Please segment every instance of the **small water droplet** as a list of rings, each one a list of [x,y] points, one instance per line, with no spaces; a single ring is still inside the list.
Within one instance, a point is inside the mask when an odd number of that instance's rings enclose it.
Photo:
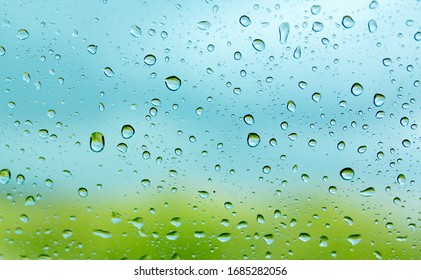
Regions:
[[[254,41],[253,39],[252,45],[255,50],[260,52],[264,50],[265,48],[265,44],[263,40],[259,39],[255,39]]]
[[[421,32],[419,31],[420,32],[416,32],[414,35],[414,39],[417,41],[421,41]]]
[[[389,58],[384,58],[382,61],[383,65],[387,67],[388,67],[392,64],[392,60]]]
[[[90,147],[93,152],[100,152],[104,149],[105,145],[105,140],[104,135],[100,132],[95,132],[91,134],[90,139]]]
[[[27,39],[30,35],[28,31],[25,29],[21,29],[17,32],[16,36],[19,40],[23,40]]]
[[[49,136],[49,134],[48,130],[44,129],[40,129],[39,132],[39,134],[40,138],[45,139],[47,139]]]
[[[351,16],[347,15],[343,17],[342,21],[342,25],[346,28],[348,29],[353,27],[355,24],[355,22]]]
[[[206,191],[198,191],[199,197],[204,198],[202,199],[207,199],[209,197],[209,193]]]
[[[299,59],[301,56],[301,47],[299,46],[298,45],[294,51],[293,56],[295,59]]]
[[[144,59],[144,63],[147,65],[151,66],[155,64],[156,62],[156,57],[154,55],[150,54],[149,54],[145,56]]]
[[[24,72],[22,76],[23,81],[27,82],[28,84],[31,80],[31,78],[29,73],[28,72]]]
[[[242,15],[239,20],[240,24],[244,27],[246,27],[250,25],[251,23],[251,21],[249,17],[245,15]]]
[[[355,174],[353,169],[348,167],[343,169],[340,172],[340,176],[345,180],[351,180],[353,179]]]
[[[362,153],[366,152],[367,148],[368,147],[364,145],[362,146],[361,146],[357,149],[358,153],[362,154]]]
[[[123,126],[121,130],[121,134],[124,139],[130,139],[135,134],[135,130],[131,125],[127,124]]]
[[[354,83],[351,88],[351,93],[355,96],[357,96],[361,95],[364,91],[364,90],[363,86],[359,83]]]
[[[282,22],[279,27],[279,31],[280,43],[282,44],[286,44],[289,34],[290,30],[290,26],[288,22]]]
[[[255,147],[260,143],[261,139],[259,135],[255,133],[249,133],[247,138],[247,142],[250,147]]]
[[[328,193],[335,194],[336,194],[337,190],[338,189],[334,186],[330,186],[328,190],[330,192]]]
[[[165,83],[168,89],[172,91],[176,91],[180,88],[181,84],[181,80],[176,76],[170,76],[165,79]]]
[[[375,33],[377,30],[377,24],[375,20],[373,19],[371,19],[368,23],[368,29],[370,33]]]
[[[137,25],[133,24],[134,25],[131,25],[130,29],[130,33],[133,37],[138,38],[141,36],[142,32],[141,30]]]

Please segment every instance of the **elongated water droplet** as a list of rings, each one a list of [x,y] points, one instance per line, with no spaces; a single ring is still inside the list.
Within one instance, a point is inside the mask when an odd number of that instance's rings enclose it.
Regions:
[[[144,63],[147,65],[151,66],[155,64],[156,62],[156,57],[154,55],[150,54],[149,54],[145,56],[144,59]]]
[[[133,37],[138,38],[141,36],[142,32],[141,30],[137,25],[133,24],[134,25],[131,25],[130,29],[130,33]]]
[[[87,46],[87,50],[90,54],[95,55],[97,52],[98,46],[94,45],[95,44],[91,44]]]
[[[21,29],[17,32],[16,36],[19,40],[23,40],[27,39],[30,35],[28,31],[25,29]]]
[[[240,221],[237,225],[237,229],[246,229],[248,227],[248,223],[245,221]]]
[[[342,25],[346,28],[348,29],[353,27],[355,24],[355,22],[351,16],[347,15],[343,17],[342,21]]]
[[[249,133],[247,138],[247,142],[250,147],[255,147],[260,143],[261,139],[259,135],[255,133]]]
[[[404,185],[406,181],[406,178],[404,174],[399,174],[397,178],[397,181],[399,185]]]
[[[293,112],[295,112],[296,108],[296,104],[292,101],[290,101],[292,100],[288,101],[287,106],[288,111]]]
[[[282,44],[286,44],[289,34],[290,30],[290,26],[288,22],[282,22],[279,27],[279,31],[280,43]]]
[[[0,184],[6,185],[4,184],[6,184],[10,181],[11,175],[10,171],[8,170],[10,169],[3,169],[1,170],[0,171]]]
[[[375,33],[377,30],[377,24],[375,20],[373,19],[371,19],[368,23],[368,29],[370,33]]]
[[[364,196],[365,197],[369,197],[374,195],[375,193],[375,189],[372,187],[370,187],[365,189],[361,191],[360,190],[360,195]]]
[[[354,178],[354,174],[355,174],[353,169],[348,167],[343,169],[340,172],[340,176],[345,180],[352,180]]]
[[[28,72],[24,72],[22,76],[23,81],[27,82],[28,84],[31,80],[31,78],[29,73]]]
[[[180,88],[181,84],[181,80],[176,76],[170,76],[165,79],[165,83],[168,89],[172,91],[176,91]]]
[[[293,56],[295,59],[299,59],[301,56],[301,47],[299,46],[297,46],[293,54]]]
[[[363,86],[359,83],[354,83],[351,88],[351,93],[355,96],[357,96],[361,95],[364,91],[364,90]]]
[[[373,102],[375,106],[379,107],[383,105],[385,103],[386,99],[386,97],[382,94],[378,93],[377,92],[374,96]]]
[[[263,215],[259,214],[258,214],[256,218],[256,221],[260,224],[264,224],[265,223],[265,219]]]
[[[221,233],[217,238],[219,241],[224,243],[225,242],[229,242],[227,241],[231,240],[232,237],[230,233]]]
[[[104,74],[108,77],[113,77],[115,74],[111,68],[109,67],[105,67],[103,70]]]
[[[170,231],[170,232],[166,234],[166,238],[169,240],[173,241],[178,239],[179,237],[179,232],[177,231]]]
[[[349,226],[352,226],[354,222],[352,218],[348,216],[346,216],[345,215],[344,220]]]
[[[106,239],[111,238],[112,236],[111,232],[100,229],[95,229],[97,230],[93,230],[92,233],[96,236]]]
[[[246,27],[250,25],[251,23],[251,21],[249,17],[245,15],[242,15],[239,20],[240,24],[244,27]]]
[[[359,151],[357,152],[361,154],[365,152],[366,152],[367,148],[367,146],[363,145],[364,146],[360,146],[357,151]]]
[[[95,132],[91,134],[90,139],[90,147],[93,152],[100,152],[104,149],[105,145],[105,140],[104,135],[100,132]]]
[[[131,125],[127,124],[123,126],[121,130],[121,134],[124,139],[129,139],[135,134],[135,130]]]
[[[265,48],[265,44],[263,40],[259,39],[254,39],[252,43],[253,47],[255,50],[260,52],[264,50]]]
[[[210,22],[206,21],[201,21],[197,23],[197,27],[201,30],[208,30],[211,26],[212,24]]]

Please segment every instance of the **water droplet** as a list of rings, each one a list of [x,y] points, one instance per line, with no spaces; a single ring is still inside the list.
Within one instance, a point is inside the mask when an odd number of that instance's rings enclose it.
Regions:
[[[354,83],[351,88],[351,92],[354,96],[358,96],[362,94],[364,91],[364,89],[362,85],[358,83]]]
[[[322,31],[324,27],[323,23],[319,22],[314,22],[312,26],[312,30],[315,32],[320,32]]]
[[[311,238],[311,235],[307,233],[300,233],[298,239],[304,242],[308,242]]]
[[[277,145],[277,140],[275,138],[271,138],[269,142],[269,143],[272,147],[276,147]]]
[[[244,27],[246,27],[250,25],[251,23],[251,21],[249,17],[245,15],[242,15],[239,20],[240,24]]]
[[[271,170],[271,167],[267,165],[265,166],[264,166],[262,170],[264,172],[262,173],[269,174]]]
[[[170,232],[166,234],[166,238],[169,240],[173,241],[178,239],[179,237],[179,232],[177,231],[170,231]]]
[[[382,259],[382,254],[380,252],[376,251],[373,252],[373,253],[376,258],[380,260]]]
[[[27,82],[28,84],[31,80],[31,78],[29,73],[28,72],[24,72],[22,77],[23,81]]]
[[[288,111],[293,112],[295,112],[296,108],[296,104],[292,101],[290,101],[292,100],[288,101],[287,106]]]
[[[237,51],[234,53],[234,58],[235,60],[239,60],[243,57],[242,56],[241,52]]]
[[[340,150],[344,150],[345,148],[345,142],[344,141],[340,141],[337,145],[337,149]]]
[[[265,44],[263,40],[259,39],[254,39],[256,40],[253,40],[252,44],[255,50],[260,52],[264,50],[265,48]]]
[[[407,139],[405,139],[402,141],[402,145],[406,148],[410,147],[411,145],[411,141]]]
[[[228,209],[232,209],[233,206],[231,202],[225,202],[224,205],[225,208]]]
[[[201,30],[208,30],[211,26],[212,24],[210,22],[206,21],[201,21],[197,23],[197,27]]]
[[[253,125],[255,121],[253,116],[250,114],[248,114],[244,116],[243,119],[245,123],[249,125]]]
[[[29,221],[29,219],[27,215],[23,214],[20,215],[20,220],[24,223],[28,223]]]
[[[45,139],[47,139],[49,136],[49,134],[48,130],[44,129],[40,129],[39,132],[39,134],[40,138]]]
[[[375,189],[372,187],[370,187],[365,189],[361,191],[360,190],[360,195],[364,196],[365,197],[370,197],[374,195],[375,193]]]
[[[237,225],[237,229],[246,229],[248,227],[248,223],[245,221],[240,221]]]
[[[392,60],[389,58],[384,58],[382,61],[383,65],[387,67],[388,67],[392,64]]]
[[[33,196],[28,196],[25,200],[25,201],[24,205],[27,206],[34,206],[36,204],[35,200]]]
[[[114,212],[114,210],[111,215],[111,222],[114,224],[120,223],[122,219],[120,214],[118,212]]]
[[[313,5],[311,8],[311,12],[313,15],[317,15],[319,14],[321,10],[321,6],[319,5]]]
[[[260,143],[261,139],[259,135],[255,133],[249,133],[247,138],[247,142],[250,147],[255,147]]]
[[[84,198],[88,196],[88,190],[85,188],[79,188],[78,191],[79,196],[83,197]]]
[[[217,238],[219,241],[224,243],[225,242],[229,242],[227,241],[231,240],[232,237],[230,233],[221,233]]]
[[[362,238],[361,239],[361,234],[352,234],[354,235],[350,235],[347,239],[352,245],[353,246],[354,246],[361,242]]]
[[[342,25],[346,28],[348,29],[353,27],[355,25],[355,21],[353,20],[351,16],[347,15],[343,17],[342,21]]]
[[[346,216],[345,215],[344,220],[349,226],[352,226],[354,222],[352,218],[348,216]]]
[[[135,134],[135,130],[131,125],[127,124],[123,126],[121,130],[121,134],[124,139],[130,139]]]
[[[258,214],[256,218],[256,221],[260,224],[264,224],[265,222],[264,216],[260,214]]]
[[[340,172],[340,176],[345,180],[352,180],[354,178],[354,174],[355,174],[353,169],[348,167],[343,169]]]
[[[383,105],[385,103],[386,99],[386,97],[382,94],[378,93],[377,92],[374,96],[373,102],[375,106],[379,107]]]
[[[175,217],[171,219],[170,222],[172,225],[178,228],[181,226],[182,222],[181,223],[181,218],[179,217]]]
[[[206,191],[198,191],[199,195],[199,197],[204,198],[202,199],[207,199],[209,197],[209,193]]]
[[[133,37],[138,38],[141,36],[142,32],[141,30],[137,25],[133,24],[134,25],[131,25],[130,29],[130,33]]]
[[[397,181],[399,185],[404,185],[406,181],[406,178],[404,174],[399,174],[397,178]]]
[[[201,231],[195,231],[194,233],[194,237],[197,238],[205,238],[206,236],[205,232]]]
[[[90,139],[90,147],[93,152],[100,152],[104,149],[105,145],[105,140],[104,135],[100,132],[95,132],[91,134]]]
[[[301,47],[299,46],[297,46],[293,54],[293,56],[295,59],[299,59],[301,56]]]
[[[321,94],[317,92],[312,95],[312,100],[315,102],[319,102],[321,99]]]
[[[367,148],[367,146],[363,146],[365,145],[361,146],[357,149],[358,153],[362,154],[362,153],[366,152]]]
[[[289,34],[290,30],[290,26],[288,22],[282,22],[279,27],[279,31],[280,43],[282,44],[286,44]]]
[[[17,32],[16,36],[19,40],[23,40],[27,39],[30,35],[26,29],[21,29]]]
[[[10,181],[11,175],[10,171],[7,169],[4,169],[0,170],[0,184],[1,184],[5,185],[6,184]]]
[[[0,56],[4,56],[6,52],[5,48],[4,47],[0,45]]]
[[[20,174],[18,174],[16,178],[16,182],[18,185],[22,185],[25,181],[25,179],[24,175]],[[1,175],[0,176],[0,182],[1,180]],[[1,174],[1,171],[0,173]]]
[[[63,238],[67,239],[71,237],[73,234],[72,230],[68,229],[67,229],[62,232]]]
[[[288,136],[288,138],[292,141],[296,141],[298,138],[298,134],[296,133],[290,133]]]
[[[103,70],[104,74],[108,77],[113,77],[115,74],[111,68],[109,67],[105,67]]]
[[[113,235],[109,232],[104,230],[98,229],[94,230],[91,232],[96,236],[106,239],[113,237],[111,236]]]
[[[322,247],[328,247],[328,237],[324,236],[322,236],[321,235],[320,240],[319,246]]]
[[[144,63],[147,65],[151,66],[155,64],[156,62],[156,57],[154,55],[150,54],[149,54],[145,56],[144,59]]]
[[[263,236],[263,238],[267,245],[271,245],[274,242],[275,238],[274,240],[274,235],[272,234],[267,234]]]
[[[91,44],[87,46],[87,50],[90,54],[95,55],[97,52],[98,46],[94,45],[95,44]]]
[[[374,9],[378,7],[378,2],[375,0],[374,0],[369,4],[369,7],[370,9]]]
[[[172,91],[176,91],[180,88],[181,84],[181,80],[178,77],[174,76],[170,76],[165,79],[165,83],[168,89]]]
[[[405,127],[409,124],[409,119],[406,117],[402,117],[400,121],[400,124]]]
[[[368,29],[370,33],[375,33],[377,30],[377,24],[375,20],[373,19],[371,19],[368,23]]]
[[[414,39],[417,41],[421,41],[421,32],[416,32],[414,35]]]
[[[338,189],[334,186],[330,186],[328,190],[330,192],[328,193],[335,194],[336,194],[337,190]]]

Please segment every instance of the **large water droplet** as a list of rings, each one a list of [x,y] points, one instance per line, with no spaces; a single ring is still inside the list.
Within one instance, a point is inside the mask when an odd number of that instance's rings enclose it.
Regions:
[[[90,139],[90,147],[93,152],[100,152],[104,149],[105,145],[105,140],[104,135],[100,132],[95,132],[91,134]]]
[[[176,76],[170,76],[165,79],[165,83],[168,89],[172,91],[176,91],[180,88],[181,84],[181,80]]]
[[[361,234],[352,234],[354,235],[350,235],[347,239],[352,245],[353,246],[357,245],[362,239],[361,236]]]
[[[245,15],[242,15],[239,20],[240,24],[244,27],[246,27],[250,25],[251,23],[251,21],[249,17]]]
[[[351,93],[355,96],[357,96],[361,95],[364,91],[364,90],[363,86],[359,83],[354,83],[351,88]]]
[[[105,67],[103,70],[104,74],[108,77],[113,77],[115,74],[111,68],[109,67]]]
[[[353,20],[351,16],[347,15],[343,17],[342,21],[342,25],[346,28],[348,29],[353,27],[355,25],[355,21]]]
[[[95,44],[90,44],[89,46],[88,44],[87,50],[89,53],[93,55],[97,53],[98,46],[94,45]]]
[[[23,40],[27,39],[30,35],[26,29],[21,29],[17,32],[16,36],[19,40]]]
[[[361,191],[360,190],[360,195],[364,196],[365,197],[369,197],[374,195],[375,193],[375,189],[372,187],[370,187],[365,189]]]
[[[373,102],[375,106],[379,107],[383,105],[385,103],[386,99],[386,97],[382,94],[378,93],[377,92],[374,96]]]
[[[265,48],[265,44],[263,40],[259,39],[254,39],[252,43],[253,47],[255,50],[260,52],[264,50]]]
[[[289,34],[290,30],[290,26],[288,22],[282,22],[279,27],[279,31],[280,43],[282,44],[286,44]]]
[[[377,30],[377,24],[375,20],[373,19],[371,19],[368,23],[368,29],[370,33],[375,33]]]
[[[259,135],[255,133],[249,133],[247,138],[247,142],[250,147],[255,147],[260,143],[261,139]]]
[[[1,184],[5,185],[6,184],[10,181],[11,175],[10,171],[7,169],[4,169],[0,170],[0,184]]]
[[[156,62],[156,57],[154,55],[150,54],[149,54],[145,56],[144,59],[144,63],[147,65],[151,66],[155,64]]]
[[[136,38],[139,38],[141,36],[142,32],[141,30],[137,25],[133,24],[132,26],[131,24],[130,30],[130,34]]]
[[[352,180],[354,178],[354,174],[355,174],[353,169],[348,167],[343,169],[340,172],[340,176],[345,180]]]
[[[212,24],[210,22],[206,21],[201,21],[197,23],[197,27],[201,30],[208,30],[211,26]]]
[[[121,134],[124,139],[128,139],[132,137],[135,133],[135,130],[131,125],[127,124],[123,126],[121,130]]]

